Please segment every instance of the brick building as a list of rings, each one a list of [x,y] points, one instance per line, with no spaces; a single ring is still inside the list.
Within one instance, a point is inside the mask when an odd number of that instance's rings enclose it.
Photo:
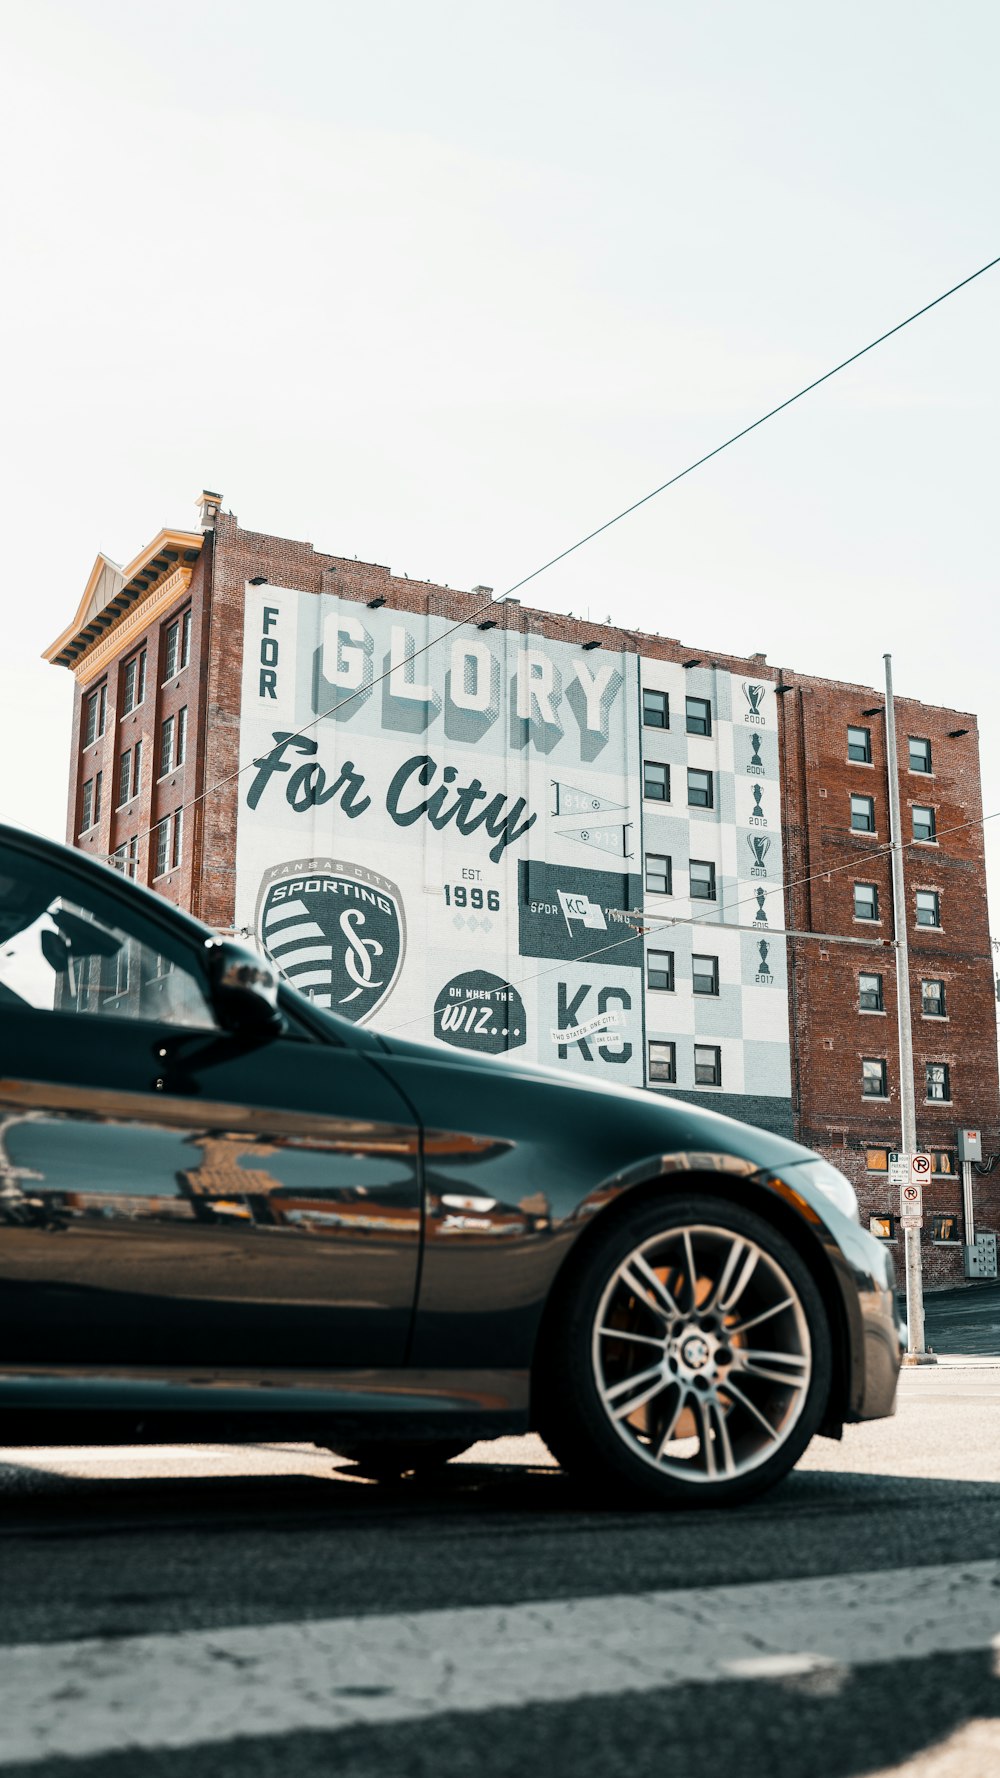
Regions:
[[[828,1154],[857,1184],[864,1214],[897,1235],[885,1158],[899,1142],[899,1094],[883,696],[870,687],[841,684],[656,636],[586,622],[407,578],[295,541],[247,531],[206,492],[198,530],[164,530],[124,569],[99,555],[73,620],[45,657],[72,670],[76,683],[67,837],[220,929],[247,930],[318,1003],[407,1035],[547,1062],[691,1098],[792,1135]],[[918,1141],[935,1159],[926,1199],[925,1268],[930,1283],[960,1278],[962,1227],[955,1129],[981,1127],[988,1155],[1000,1149],[993,967],[987,920],[977,729],[973,715],[896,699],[909,929]],[[1000,1168],[975,1179],[979,1226],[1000,1229]]]

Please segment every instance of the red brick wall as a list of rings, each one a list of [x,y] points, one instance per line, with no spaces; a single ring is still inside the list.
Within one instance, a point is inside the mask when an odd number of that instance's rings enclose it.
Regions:
[[[395,608],[468,621],[488,597],[393,575],[388,568],[320,552],[312,544],[243,530],[233,514],[223,513],[207,538],[189,589],[193,613],[192,652],[183,690],[189,709],[188,759],[184,772],[154,791],[153,780],[161,714],[182,699],[177,688],[162,701],[153,653],[168,615],[150,633],[148,754],[138,824],[145,828],[182,802],[199,799],[187,815],[182,869],[156,887],[218,928],[233,925],[235,894],[235,837],[241,761],[239,747],[244,585],[258,575],[273,584],[360,601],[383,598]],[[981,816],[977,726],[973,716],[898,699],[903,825],[908,835],[913,803],[935,806],[941,843],[908,851],[906,866],[917,1079],[922,1086],[926,1061],[949,1062],[954,1102],[932,1106],[917,1092],[917,1141],[953,1153],[957,1126],[982,1127],[986,1152],[1000,1149],[1000,1125],[992,961],[988,936],[982,830],[945,831]],[[788,926],[801,930],[892,939],[892,899],[889,861],[883,717],[862,712],[885,702],[882,692],[777,670],[761,655],[745,658],[709,651],[702,658],[741,675],[792,686],[780,699]],[[789,946],[794,1106],[802,1140],[828,1154],[857,1184],[864,1216],[896,1210],[894,1191],[864,1167],[866,1146],[898,1147],[900,1135],[893,949],[797,941]],[[672,661],[688,660],[695,651],[678,640],[614,628],[511,604],[491,611],[498,625],[572,642],[593,637],[616,649]],[[117,699],[117,671],[109,672],[109,715],[105,742],[87,753],[86,772],[100,751],[105,775],[105,807],[100,832],[85,849],[107,851],[128,835],[110,816],[118,744],[110,699]],[[886,1056],[890,1095],[884,1104],[861,1099],[861,1058]],[[920,1018],[920,980],[926,976],[945,979],[948,995],[948,1022]],[[914,891],[925,886],[940,890],[943,930],[931,933],[913,923]],[[1000,1230],[1000,1168],[975,1184],[982,1227]],[[863,969],[884,975],[885,1015],[859,1013],[857,975]],[[961,1254],[924,1243],[927,1282],[944,1282],[961,1274]],[[874,882],[879,890],[880,924],[859,927],[853,916],[853,882]],[[875,797],[876,833],[870,837],[851,832],[848,800],[852,790]],[[927,1215],[961,1209],[958,1174],[935,1180],[927,1195]],[[868,767],[847,762],[847,725],[871,728],[874,762]],[[931,739],[933,777],[907,772],[907,736]],[[80,764],[78,695],[73,756]],[[71,785],[71,807],[78,807],[80,770]]]
[[[83,692],[76,686],[73,728],[73,764],[70,776],[67,839],[91,856],[106,857],[133,835],[140,836],[138,881],[150,884],[155,866],[155,836],[148,830],[194,796],[203,725],[203,648],[199,647],[200,630],[207,611],[207,590],[210,583],[210,555],[205,549],[194,566],[190,586],[140,635],[131,635],[127,646]],[[186,704],[189,710],[186,765],[158,783],[160,730],[163,718]],[[186,814],[180,867],[155,883],[158,891],[181,906],[191,906],[196,868],[192,812]],[[190,603],[192,610],[192,636],[189,666],[163,688],[163,639],[167,628]],[[142,739],[143,757],[140,794],[118,809],[119,756],[138,739]],[[107,683],[108,699],[105,735],[85,750],[82,746],[84,704],[104,679]],[[144,701],[127,715],[121,715],[124,664],[145,647],[147,653]],[[103,773],[101,821],[84,836],[78,835],[82,785],[99,768]]]
[[[888,856],[888,804],[884,717],[863,712],[884,705],[884,695],[870,689],[795,675],[791,692],[781,697],[787,919],[791,928],[854,937],[871,934],[887,941],[883,949],[800,939],[790,945],[794,1101],[801,1140],[826,1152],[858,1186],[864,1216],[898,1212],[898,1190],[865,1168],[865,1147],[901,1144],[891,868]],[[982,815],[976,720],[966,713],[896,699],[902,833],[910,838],[914,804],[934,807],[940,843],[911,845],[904,854],[908,929],[918,1145],[953,1152],[960,1125],[982,1128],[987,1153],[1000,1147],[1000,1093],[998,1089],[993,960],[989,938],[982,829],[973,824]],[[928,1283],[953,1281],[962,1276],[962,1252],[929,1243],[930,1218],[934,1212],[961,1212],[961,1181],[957,1175],[934,1179],[925,1206],[924,1263]],[[979,1227],[1000,1230],[1000,1179],[974,1177]],[[862,1058],[886,1058],[889,1093],[884,1103],[861,1097]],[[862,1013],[857,1003],[860,971],[882,973],[885,1013]],[[880,920],[877,926],[854,920],[853,883],[870,882],[878,887]],[[941,1061],[950,1065],[952,1103],[927,1102],[924,1066]],[[914,911],[917,888],[939,890],[941,931],[916,926]],[[947,1020],[921,1015],[921,980],[942,979],[946,984]],[[850,793],[874,797],[876,832],[868,836],[850,830]],[[868,727],[872,738],[872,765],[847,760],[847,726]],[[909,772],[907,742],[911,735],[931,740],[933,775]]]

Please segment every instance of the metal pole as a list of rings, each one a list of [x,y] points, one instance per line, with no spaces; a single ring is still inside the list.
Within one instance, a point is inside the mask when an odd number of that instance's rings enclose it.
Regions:
[[[975,1242],[975,1227],[972,1172],[972,1163],[967,1160],[962,1160],[962,1175],[964,1239],[967,1246],[973,1246]]]
[[[902,1152],[911,1155],[916,1151],[916,1128],[907,919],[903,848],[901,834],[898,761],[890,653],[884,654],[886,695],[885,720],[893,894],[894,937],[896,957],[899,1075]],[[908,1347],[906,1357],[911,1363],[934,1362],[926,1352],[922,1277],[921,1232],[919,1228],[904,1228]]]

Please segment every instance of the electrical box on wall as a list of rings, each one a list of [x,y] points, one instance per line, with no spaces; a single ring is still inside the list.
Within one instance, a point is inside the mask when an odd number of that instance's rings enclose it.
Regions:
[[[997,1263],[997,1237],[995,1233],[983,1233],[978,1235],[974,1244],[965,1244],[965,1277],[970,1278],[996,1278],[998,1274]]]
[[[977,1130],[970,1130],[962,1129],[957,1132],[957,1140],[958,1154],[960,1162],[981,1162],[983,1157],[981,1132]]]

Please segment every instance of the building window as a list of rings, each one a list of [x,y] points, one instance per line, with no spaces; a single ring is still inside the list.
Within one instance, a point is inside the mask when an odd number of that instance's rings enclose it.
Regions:
[[[695,735],[708,736],[712,731],[711,705],[709,700],[690,696],[686,700],[686,733]]]
[[[123,671],[122,708],[123,714],[127,714],[143,702],[145,694],[146,660],[146,652],[144,648],[126,663]]]
[[[674,1042],[658,1040],[651,1040],[648,1045],[648,1073],[650,1082],[672,1083],[676,1082],[676,1046]]]
[[[692,960],[692,971],[693,991],[696,995],[717,996],[719,992],[719,968],[718,957],[706,955],[693,955]]]
[[[884,1013],[883,978],[881,974],[861,973],[859,977],[859,1007],[861,1011]]]
[[[166,873],[169,867],[170,851],[170,833],[171,821],[169,816],[159,823],[155,831],[156,851],[154,876],[159,877]]]
[[[875,831],[874,801],[872,797],[852,794],[850,798],[851,830],[871,833]]]
[[[644,689],[642,696],[644,726],[665,730],[669,728],[669,703],[668,694],[664,691],[653,689]]]
[[[895,1241],[895,1217],[891,1215],[880,1216],[874,1215],[869,1217],[869,1232],[877,1238],[886,1241]]]
[[[131,780],[132,752],[129,748],[121,754],[119,765],[119,806],[127,803],[132,797]]]
[[[945,982],[941,980],[923,980],[921,984],[921,1008],[923,1016],[941,1018],[947,1017]]]
[[[931,1221],[931,1241],[935,1244],[959,1244],[961,1240],[960,1225],[958,1215],[951,1213],[935,1214]]]
[[[909,737],[908,743],[909,753],[909,771],[926,774],[931,774],[932,770],[931,745],[930,740],[926,738]]]
[[[887,1064],[885,1059],[864,1058],[862,1062],[862,1091],[864,1097],[883,1099],[887,1097]]]
[[[879,918],[878,907],[878,893],[876,884],[856,883],[854,887],[854,917],[858,919],[874,921]]]
[[[132,836],[127,842],[123,842],[111,855],[112,866],[135,881],[137,875],[138,865],[138,836]]]
[[[136,797],[140,789],[142,753],[142,741],[138,739],[132,748],[125,750],[120,757],[119,768],[119,805],[123,805]]]
[[[88,830],[93,823],[93,779],[89,779],[82,785],[81,814],[81,832]]]
[[[672,863],[670,857],[661,855],[645,854],[645,888],[648,893],[667,895],[672,894]]]
[[[175,621],[166,628],[164,643],[164,663],[163,678],[164,684],[176,675],[179,669],[180,655],[180,621]]]
[[[689,866],[690,888],[691,899],[702,899],[714,901],[717,897],[716,882],[716,865],[712,862],[692,859]]]
[[[88,746],[105,733],[107,706],[107,684],[105,680],[87,699],[84,726],[84,745]]]
[[[915,841],[936,842],[936,820],[934,808],[914,806],[912,811],[913,819],[913,837]]]
[[[948,1063],[926,1063],[926,1096],[928,1101],[947,1102],[951,1101],[950,1072]]]
[[[861,727],[849,727],[847,732],[848,736],[848,760],[857,763],[872,763],[871,731],[867,728]]]
[[[176,767],[184,764],[186,755],[186,741],[188,710],[185,705],[177,713],[177,723],[175,739],[175,754],[174,761]]]
[[[930,1150],[932,1173],[943,1175],[954,1175],[956,1171],[953,1153],[949,1151],[940,1151]]]
[[[99,770],[94,777],[93,821],[95,825],[100,819],[101,814],[102,798],[103,772]]]
[[[171,868],[177,868],[181,862],[183,815],[183,808],[178,808],[173,815],[172,832]]]
[[[191,611],[190,607],[185,610],[181,618],[181,636],[179,669],[183,669],[188,665],[190,657],[191,617]]]
[[[714,807],[713,777],[712,772],[689,767],[687,775],[688,783],[688,806],[710,808]]]
[[[670,769],[668,765],[649,761],[645,761],[643,769],[643,794],[646,799],[664,802],[670,802]]]
[[[917,890],[916,895],[916,925],[927,927],[940,927],[940,903],[939,892],[935,890]]]
[[[674,991],[675,984],[674,973],[674,953],[664,951],[648,951],[647,956],[647,985],[649,989],[660,991]]]
[[[721,1086],[721,1051],[719,1047],[694,1045],[694,1062],[695,1084],[701,1086]]]
[[[889,1149],[882,1147],[865,1149],[866,1167],[869,1172],[887,1172]]]
[[[159,773],[161,777],[168,774],[172,771],[174,763],[174,747],[175,717],[171,715],[164,719],[161,725]]]

